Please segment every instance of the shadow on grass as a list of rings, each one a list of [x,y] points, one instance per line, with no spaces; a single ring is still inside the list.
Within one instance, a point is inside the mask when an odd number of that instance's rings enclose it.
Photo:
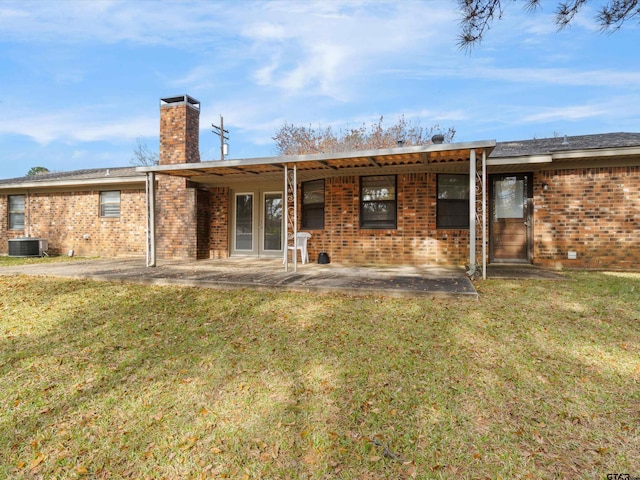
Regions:
[[[13,477],[93,475],[97,477],[221,477],[320,478],[333,475],[342,478],[464,477],[531,476],[599,475],[631,468],[638,463],[638,392],[631,388],[638,378],[634,363],[640,364],[636,306],[640,281],[622,282],[595,274],[576,278],[560,292],[555,282],[485,282],[480,302],[422,299],[416,301],[241,291],[228,292],[183,288],[153,288],[130,285],[13,277],[0,279],[3,290],[0,345],[2,401],[7,407],[0,421],[0,453],[5,460],[0,472]]]

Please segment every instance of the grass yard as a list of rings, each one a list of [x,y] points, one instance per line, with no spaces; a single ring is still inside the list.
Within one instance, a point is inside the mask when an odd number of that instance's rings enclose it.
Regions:
[[[154,287],[44,278],[0,277],[0,478],[235,478],[245,479],[558,478],[605,478],[610,472],[640,476],[640,274],[570,273],[565,281],[487,281],[479,283],[480,300],[355,298],[350,296]]]
[[[75,256],[71,257],[64,255],[55,255],[43,257],[11,257],[4,255],[0,257],[0,267],[5,266],[14,266],[26,264],[58,263],[59,262],[69,262],[79,260],[86,260],[93,257],[77,257]]]

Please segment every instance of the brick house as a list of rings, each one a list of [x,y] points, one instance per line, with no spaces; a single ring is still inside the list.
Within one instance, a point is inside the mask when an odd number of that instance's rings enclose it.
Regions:
[[[61,254],[73,248],[78,255],[146,255],[149,266],[157,259],[218,259],[232,256],[283,257],[284,248],[296,231],[310,232],[309,255],[312,261],[324,250],[333,262],[359,264],[469,265],[472,271],[488,262],[528,263],[561,267],[635,269],[640,265],[640,133],[619,133],[509,142],[481,141],[341,153],[201,162],[199,156],[199,102],[186,94],[160,100],[160,165],[151,167],[85,171],[0,181],[0,253],[7,253],[7,239],[26,236],[48,238],[50,251]]]
[[[70,172],[41,174],[34,176],[0,181],[0,254],[8,254],[8,240],[27,237],[48,239],[48,252],[52,254],[68,254],[71,249],[78,256],[144,256],[145,234],[145,177],[131,168],[95,169]]]

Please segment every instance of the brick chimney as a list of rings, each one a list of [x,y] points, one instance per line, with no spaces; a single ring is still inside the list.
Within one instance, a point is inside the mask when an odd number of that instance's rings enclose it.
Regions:
[[[199,128],[200,102],[186,94],[184,95],[164,98],[160,99],[160,152],[159,161],[160,165],[200,162],[199,143]]]
[[[210,199],[208,191],[198,189],[198,185],[188,181],[184,178],[164,175],[159,175],[157,181],[156,204],[156,247],[159,258],[190,259],[207,258],[209,254],[209,211]],[[159,165],[168,165],[200,162],[199,145],[199,130],[200,102],[187,95],[162,98],[160,102],[160,146]]]

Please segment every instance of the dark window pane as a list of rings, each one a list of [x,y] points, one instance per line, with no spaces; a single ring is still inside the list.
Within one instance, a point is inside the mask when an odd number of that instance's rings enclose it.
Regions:
[[[324,229],[324,212],[325,206],[324,201],[325,195],[324,191],[325,183],[324,179],[321,179],[302,183],[302,228],[311,229]]]
[[[469,176],[465,175],[439,174],[437,181],[437,228],[469,228]]]
[[[391,176],[370,176],[361,178],[360,207],[361,218],[360,223],[361,228],[396,228],[397,224],[396,180],[393,175]]]
[[[264,249],[276,251],[282,250],[282,228],[283,208],[282,193],[274,193],[272,194],[265,194],[264,201]]]
[[[236,242],[235,246],[236,250],[253,250],[253,194],[239,194],[236,198],[236,233],[235,237]]]

